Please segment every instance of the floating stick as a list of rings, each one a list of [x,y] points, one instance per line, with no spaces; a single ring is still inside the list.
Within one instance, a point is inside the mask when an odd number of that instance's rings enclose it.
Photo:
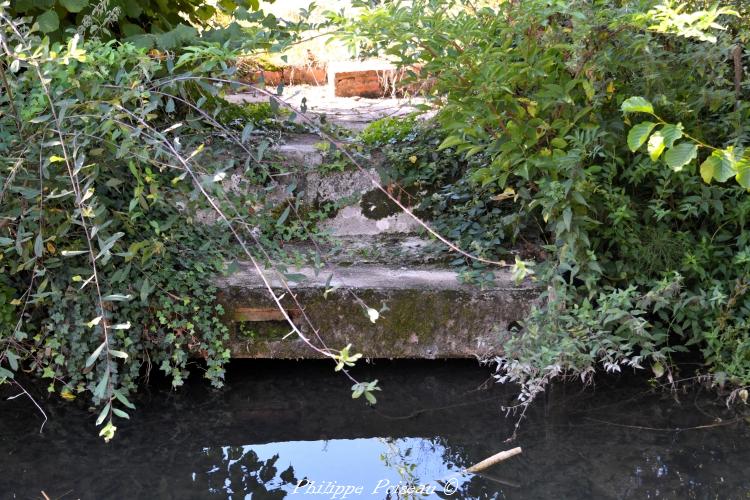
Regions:
[[[522,453],[520,446],[512,449],[500,452],[466,469],[466,472],[474,473],[478,473],[496,464],[506,460],[514,456]]]

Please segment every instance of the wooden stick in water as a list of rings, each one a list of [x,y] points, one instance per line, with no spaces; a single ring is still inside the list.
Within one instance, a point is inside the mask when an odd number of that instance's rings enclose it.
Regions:
[[[512,449],[500,452],[466,469],[466,472],[477,473],[494,465],[522,453],[520,446]]]

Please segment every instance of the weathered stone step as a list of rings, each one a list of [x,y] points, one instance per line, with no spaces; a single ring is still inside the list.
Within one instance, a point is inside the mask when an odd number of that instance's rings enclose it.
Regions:
[[[522,320],[538,295],[538,289],[529,283],[515,285],[509,273],[497,273],[497,280],[492,287],[484,289],[461,283],[457,273],[450,269],[433,267],[404,267],[380,265],[356,265],[348,267],[335,266],[330,270],[316,273],[311,267],[287,271],[298,275],[291,289],[312,323],[319,331],[320,340],[304,321],[299,307],[287,291],[282,302],[306,336],[319,346],[321,341],[331,349],[341,349],[348,344],[368,358],[465,358],[490,356],[501,352],[503,341],[501,333],[512,323]],[[281,359],[316,358],[321,356],[293,334],[280,313],[273,310],[275,306],[261,279],[252,266],[245,264],[234,274],[216,280],[232,333],[231,352],[234,358],[277,358]],[[284,290],[277,274],[269,270],[264,273],[276,292],[282,294]],[[380,316],[374,323],[368,316],[365,306],[381,311]]]
[[[302,110],[304,101],[304,106],[307,110],[306,117],[313,119],[318,119],[324,117],[325,122],[356,132],[363,130],[369,123],[385,117],[396,116],[403,116],[417,111],[421,105],[428,104],[425,99],[418,97],[403,98],[391,97],[383,97],[372,99],[357,97],[346,97],[336,96],[331,89],[325,86],[318,87],[312,86],[292,86],[284,89],[281,99],[288,103],[298,110]],[[252,90],[245,92],[227,95],[226,99],[230,102],[238,104],[270,102],[268,95],[258,90]],[[301,124],[306,122],[298,115],[294,121]]]

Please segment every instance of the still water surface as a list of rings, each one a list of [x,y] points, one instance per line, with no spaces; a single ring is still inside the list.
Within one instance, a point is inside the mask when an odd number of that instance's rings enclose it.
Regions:
[[[750,427],[711,393],[695,391],[675,396],[651,392],[645,380],[633,378],[600,379],[595,387],[584,390],[576,385],[556,386],[530,410],[514,444],[505,443],[516,421],[499,410],[515,396],[510,389],[490,382],[488,370],[471,362],[419,362],[383,363],[360,367],[355,375],[363,379],[379,378],[382,391],[374,408],[351,398],[347,380],[332,371],[332,365],[320,363],[244,362],[230,366],[226,390],[212,390],[197,377],[178,393],[154,386],[140,395],[131,422],[119,422],[116,440],[106,445],[97,437],[92,417],[82,407],[56,400],[42,401],[50,419],[39,435],[40,416],[26,399],[6,400],[10,389],[0,389],[0,498],[42,498],[42,490],[52,499],[199,499],[203,498],[321,500],[346,498],[565,499],[673,498],[721,499],[750,498]],[[463,475],[460,470],[495,453],[519,445],[524,453],[486,471],[486,475]]]

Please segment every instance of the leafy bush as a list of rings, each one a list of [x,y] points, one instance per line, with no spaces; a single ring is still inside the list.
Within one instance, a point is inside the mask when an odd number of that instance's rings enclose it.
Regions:
[[[153,57],[131,44],[92,42],[82,44],[77,35],[64,44],[39,39],[1,10],[3,36],[8,42],[1,63],[3,94],[0,100],[0,277],[0,381],[10,379],[20,368],[49,380],[49,390],[69,400],[86,393],[101,410],[98,423],[107,422],[101,433],[107,440],[114,434],[113,416],[127,417],[128,397],[143,370],[155,365],[171,376],[174,386],[181,385],[190,356],[205,359],[205,376],[216,386],[222,385],[228,335],[211,281],[234,253],[226,226],[198,224],[195,219],[202,210],[220,207],[227,210],[253,201],[251,194],[229,196],[217,182],[236,161],[208,161],[205,168],[195,161],[207,140],[213,141],[213,151],[220,154],[230,138],[245,149],[247,181],[261,184],[266,175],[260,152],[251,145],[253,111],[241,110],[241,120],[223,126],[215,120],[230,106],[220,98],[234,54],[209,45],[188,49],[177,58]]]
[[[141,47],[171,50],[198,44],[207,41],[232,46],[237,49],[248,47],[253,50],[259,49],[280,51],[282,47],[296,39],[298,33],[310,27],[307,18],[311,12],[305,10],[301,11],[301,20],[293,24],[261,11],[258,0],[225,0],[218,2],[207,2],[200,0],[19,0],[8,4],[7,11],[10,18],[22,17],[33,20],[33,27],[57,41],[61,41],[75,33],[93,38],[127,40]]]
[[[453,239],[481,254],[496,255],[527,240],[540,242],[547,260],[537,264],[536,275],[547,284],[546,305],[532,314],[522,331],[508,335],[506,356],[497,360],[502,378],[525,383],[524,401],[534,397],[553,376],[590,374],[597,365],[610,370],[651,365],[655,376],[673,377],[675,353],[696,345],[702,350],[707,368],[718,382],[729,380],[737,387],[750,384],[750,336],[745,328],[750,302],[745,291],[748,272],[748,233],[744,229],[750,207],[743,177],[749,157],[743,151],[750,132],[750,99],[744,48],[750,33],[746,17],[729,10],[692,1],[693,13],[671,3],[533,0],[478,8],[469,3],[423,0],[409,3],[395,2],[368,9],[347,30],[373,49],[400,59],[402,65],[421,68],[421,78],[432,78],[434,97],[441,106],[437,118],[439,133],[394,147],[389,157],[403,168],[405,182],[423,183],[435,192],[423,205]],[[732,172],[721,173],[722,159],[714,160],[711,147],[734,152]],[[654,124],[642,123],[641,111],[659,112]],[[736,174],[741,185],[707,182],[713,179],[723,181]],[[703,178],[695,171],[701,161]]]
[[[360,138],[364,144],[371,146],[375,146],[402,141],[412,134],[416,124],[416,118],[413,114],[405,117],[384,117],[369,124],[360,134]]]

